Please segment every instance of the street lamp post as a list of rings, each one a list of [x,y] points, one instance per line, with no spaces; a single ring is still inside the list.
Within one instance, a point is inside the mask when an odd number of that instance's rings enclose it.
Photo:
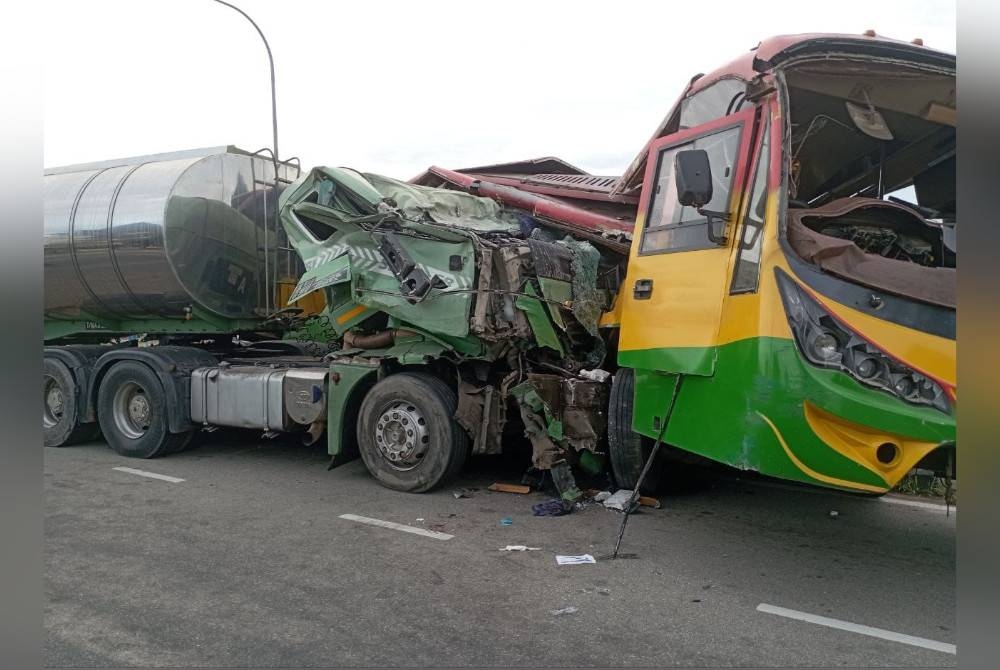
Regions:
[[[275,162],[276,177],[277,179],[278,145],[278,133],[276,109],[275,74],[273,56],[268,41],[259,27],[253,19],[244,11],[238,7],[230,3],[223,0],[213,0],[216,2],[231,8],[239,13],[251,23],[263,41],[269,61],[270,73],[271,98],[272,116],[273,146],[272,156]]]
[[[273,197],[277,198],[279,186],[279,165],[278,132],[276,110],[276,96],[274,63],[272,53],[268,42],[263,32],[254,20],[244,11],[238,7],[223,0],[214,0],[215,2],[233,9],[249,21],[263,41],[269,61],[271,96],[273,144],[271,152],[274,172],[274,186]],[[268,257],[268,238],[267,224],[265,217],[264,232],[264,268],[265,310],[270,314],[271,302],[271,287],[267,284],[271,281]],[[277,268],[278,262],[276,250],[274,267],[275,275],[274,281],[275,287],[277,282]],[[277,228],[274,234],[278,235]]]

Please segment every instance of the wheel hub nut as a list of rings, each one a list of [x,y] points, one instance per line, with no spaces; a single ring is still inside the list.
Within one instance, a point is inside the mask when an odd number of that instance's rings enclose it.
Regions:
[[[62,391],[59,387],[56,386],[49,389],[46,399],[46,402],[50,410],[53,414],[58,415],[62,413],[64,399]]]
[[[148,402],[145,397],[137,395],[131,399],[128,406],[130,417],[134,422],[140,425],[147,425],[149,422],[150,410]]]

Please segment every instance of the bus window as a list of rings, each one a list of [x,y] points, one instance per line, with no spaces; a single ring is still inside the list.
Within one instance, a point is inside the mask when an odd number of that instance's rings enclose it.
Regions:
[[[762,142],[752,188],[752,194],[745,216],[736,265],[734,272],[730,293],[756,292],[758,283],[762,232],[764,227],[767,195],[767,178],[769,166],[769,124],[766,120],[761,130]]]
[[[737,111],[744,101],[746,82],[740,79],[728,78],[717,82],[683,100],[680,106],[680,122],[679,130],[688,129],[729,115]]]
[[[706,217],[698,213],[695,208],[682,206],[677,200],[674,172],[674,159],[679,150],[702,149],[708,153],[713,175],[713,198],[703,209],[728,212],[731,187],[735,171],[740,140],[740,126],[732,126],[678,145],[667,147],[660,151],[656,172],[655,189],[640,248],[642,254],[675,251],[717,248],[716,243],[709,241]]]

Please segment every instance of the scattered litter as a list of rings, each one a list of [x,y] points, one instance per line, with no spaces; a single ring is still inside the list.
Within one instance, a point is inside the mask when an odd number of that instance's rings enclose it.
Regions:
[[[422,522],[426,519],[422,518],[417,518],[416,521],[418,522]]]
[[[592,564],[597,562],[591,554],[584,554],[582,555],[556,555],[557,565]]]
[[[607,500],[612,494],[608,491],[600,491],[593,496],[593,500],[596,502],[603,502]]]
[[[616,492],[603,501],[603,504],[606,508],[621,511],[625,511],[625,507],[629,502],[633,494],[633,490],[627,490],[623,489]]]
[[[597,588],[597,592],[601,595],[606,595],[604,596],[610,595],[611,592],[609,588],[605,588],[601,587],[602,588]]]
[[[654,498],[645,496],[640,496],[638,499],[638,503],[643,506],[652,507],[658,509],[662,507],[660,501]]]
[[[839,512],[835,510],[831,510],[829,514],[830,517],[832,518],[836,518],[839,516]]]
[[[471,498],[472,496],[472,491],[475,489],[461,489],[461,490],[453,492],[454,499]]]
[[[583,378],[603,383],[612,376],[610,375],[612,374],[602,369],[597,369],[589,370],[585,369],[579,371],[578,375]]]
[[[559,516],[568,514],[570,510],[564,505],[562,500],[558,499],[552,499],[532,506],[532,511],[534,516]]]
[[[499,524],[502,526],[509,526],[513,524],[513,519],[510,517],[505,517],[501,519],[500,518]]]
[[[524,545],[506,545],[508,546],[499,549],[499,551],[539,551],[541,548],[532,547],[528,547]]]
[[[500,483],[493,483],[488,488],[489,491],[523,494],[528,494],[531,490],[529,486],[524,485]]]
[[[551,611],[552,615],[557,616],[568,614],[573,614],[577,612],[578,608],[571,606]]]

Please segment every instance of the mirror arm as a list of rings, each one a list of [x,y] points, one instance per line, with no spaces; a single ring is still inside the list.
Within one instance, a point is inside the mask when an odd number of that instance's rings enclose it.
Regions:
[[[728,223],[732,215],[728,212],[723,212],[708,210],[699,207],[696,211],[701,215],[706,217],[707,223],[707,234],[710,241],[720,246],[725,246],[727,243],[727,238],[725,234],[716,236],[714,226],[714,220],[720,220],[724,223]],[[723,233],[726,230],[724,226]]]

